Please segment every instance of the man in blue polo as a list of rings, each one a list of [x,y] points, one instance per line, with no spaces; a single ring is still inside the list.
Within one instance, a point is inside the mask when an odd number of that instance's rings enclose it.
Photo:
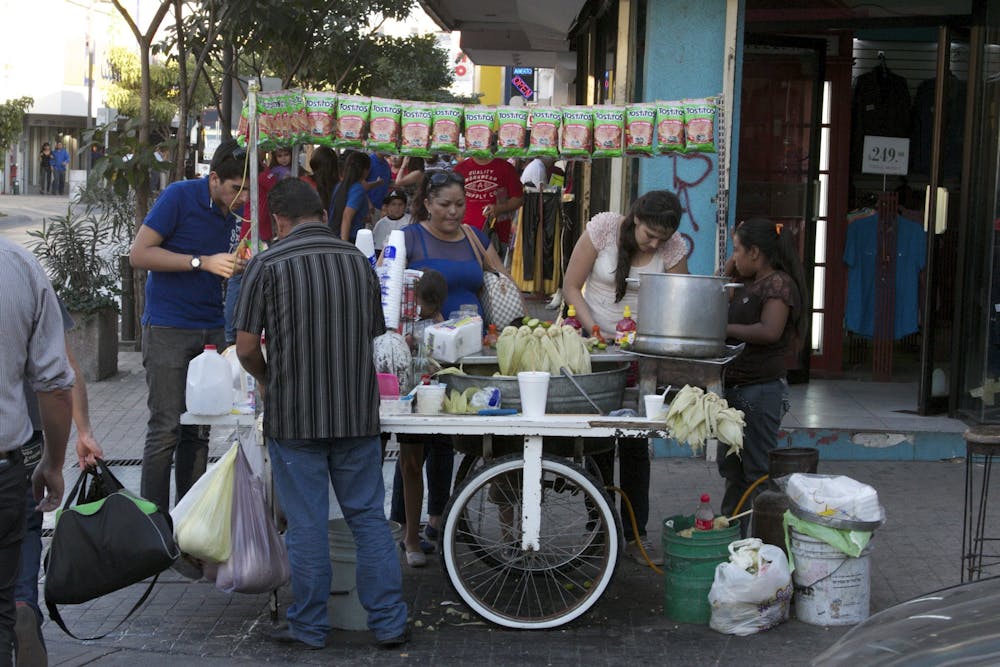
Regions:
[[[147,374],[149,416],[142,464],[141,495],[166,510],[170,507],[169,486],[171,465],[175,466],[176,500],[182,497],[207,468],[208,439],[198,426],[181,426],[178,419],[185,408],[185,388],[188,363],[209,344],[224,348],[223,282],[241,269],[243,262],[229,252],[231,233],[238,223],[233,211],[241,210],[248,194],[244,180],[246,151],[230,140],[216,148],[207,178],[175,182],[164,189],[138,231],[130,253],[132,267],[148,269],[142,343],[143,364]]]

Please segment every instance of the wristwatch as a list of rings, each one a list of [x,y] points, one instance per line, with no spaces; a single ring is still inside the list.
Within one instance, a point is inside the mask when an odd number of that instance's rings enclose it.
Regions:
[[[191,257],[190,263],[192,270],[197,271],[201,270],[202,261],[200,257],[196,255]]]

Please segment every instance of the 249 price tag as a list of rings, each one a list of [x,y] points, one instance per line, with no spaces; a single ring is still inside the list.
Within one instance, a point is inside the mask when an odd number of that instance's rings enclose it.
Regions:
[[[899,175],[907,175],[908,169],[910,140],[906,138],[874,136],[864,136],[862,172],[872,174]]]

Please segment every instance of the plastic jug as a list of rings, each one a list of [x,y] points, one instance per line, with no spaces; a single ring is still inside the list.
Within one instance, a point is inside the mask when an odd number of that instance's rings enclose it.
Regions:
[[[204,415],[225,415],[231,413],[233,406],[233,378],[230,363],[218,353],[215,345],[206,345],[203,352],[190,361],[188,369],[185,394],[187,411],[193,414]]]

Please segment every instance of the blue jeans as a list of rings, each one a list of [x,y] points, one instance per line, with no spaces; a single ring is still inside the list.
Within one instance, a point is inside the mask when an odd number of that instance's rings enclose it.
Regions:
[[[33,608],[40,622],[44,619],[38,604],[38,577],[41,563],[42,545],[41,534],[43,523],[43,514],[37,510],[37,504],[34,498],[32,489],[29,484],[25,498],[25,506],[26,522],[25,531],[20,550],[20,566],[15,588],[14,597],[17,603],[25,602]]]
[[[237,304],[241,290],[243,272],[234,274],[227,282],[224,306],[225,328],[225,339],[227,344],[233,344],[236,340],[236,331],[234,323],[235,313]]]
[[[14,591],[19,572],[20,556],[20,547],[24,532],[25,521],[24,498],[28,486],[25,467],[19,450],[9,458],[0,459],[0,667],[6,667],[12,664],[12,659],[16,613]]]
[[[385,491],[382,475],[381,444],[378,436],[311,440],[282,440],[267,438],[276,492],[289,524],[285,538],[289,555],[293,601],[287,612],[289,626],[295,638],[312,645],[323,646],[330,627],[327,609],[332,577],[328,532],[329,504],[328,479],[331,483],[357,547],[357,589],[360,602],[368,613],[368,626],[379,640],[397,637],[405,631],[408,611],[402,596],[402,575],[397,553],[383,507]]]
[[[55,168],[53,174],[54,178],[50,192],[61,195],[65,194],[66,174],[66,169],[59,169]]]
[[[450,442],[441,442],[435,438],[440,436],[422,437],[426,477],[427,512],[429,516],[442,516],[451,494],[454,457],[454,450]],[[401,524],[406,524],[403,494],[403,482],[400,464],[397,459],[394,476],[390,515],[390,519]],[[400,443],[401,448],[407,444]]]

